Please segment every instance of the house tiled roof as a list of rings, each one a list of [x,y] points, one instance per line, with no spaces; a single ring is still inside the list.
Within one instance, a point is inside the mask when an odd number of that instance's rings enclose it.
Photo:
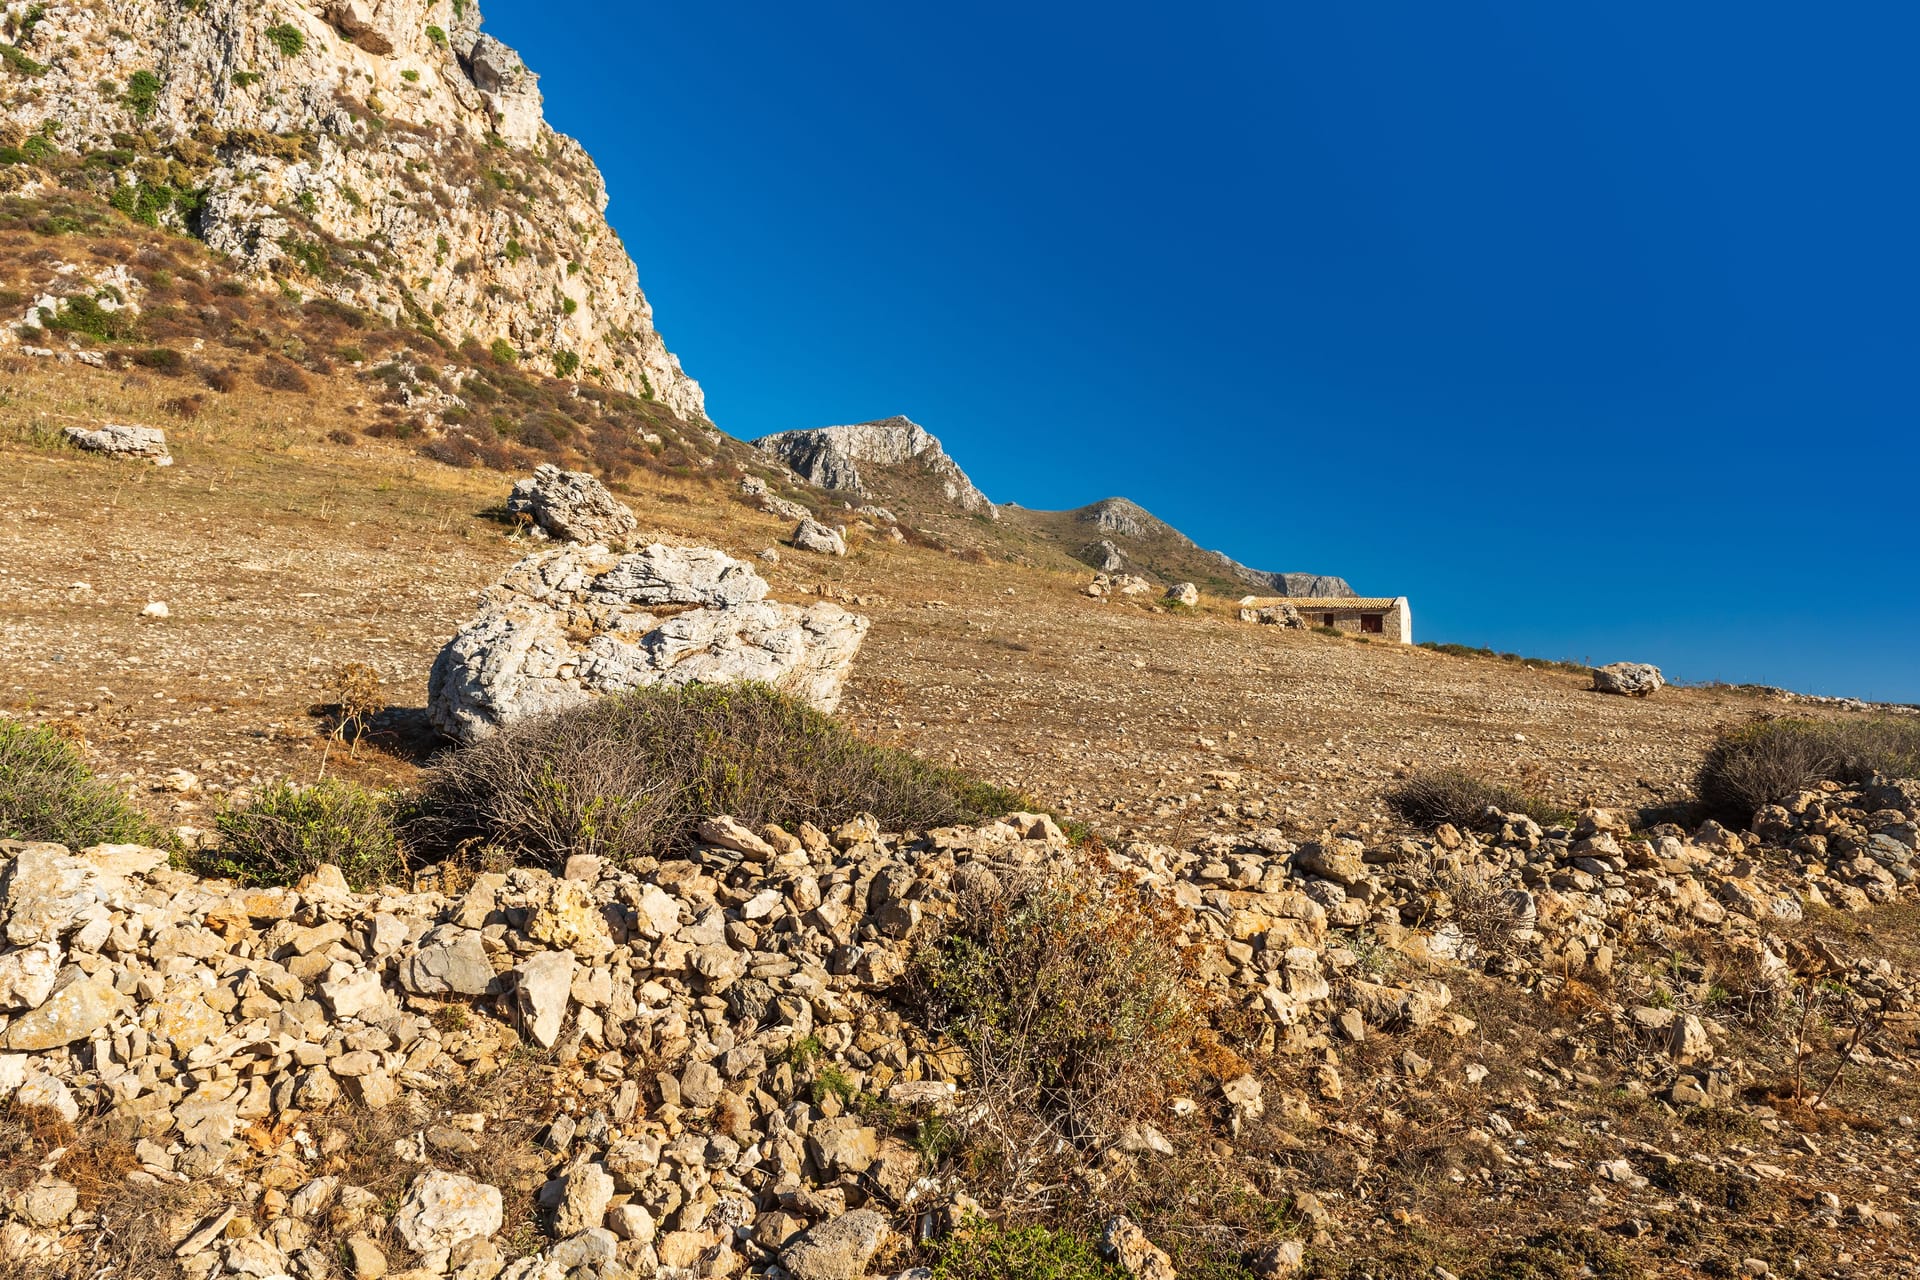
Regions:
[[[1384,611],[1392,609],[1398,602],[1396,598],[1358,597],[1247,597],[1240,602],[1244,607],[1262,607],[1283,604],[1291,605],[1302,613],[1338,613]]]

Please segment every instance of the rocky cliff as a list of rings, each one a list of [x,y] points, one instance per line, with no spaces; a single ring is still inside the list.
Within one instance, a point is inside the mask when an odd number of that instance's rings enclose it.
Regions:
[[[967,512],[996,516],[996,508],[944,450],[936,437],[903,415],[865,423],[775,433],[753,441],[756,447],[780,460],[804,480],[825,489],[875,496],[862,474],[860,463],[890,473],[893,479],[931,481],[945,502]]]
[[[540,372],[587,376],[657,400],[685,420],[704,419],[703,394],[657,334],[632,261],[603,216],[608,197],[598,170],[579,145],[546,126],[537,78],[510,48],[483,32],[475,0],[356,0],[258,5],[232,0],[54,0],[7,7],[0,73],[0,190],[29,193],[64,186],[90,188],[137,221],[191,233],[228,255],[242,277],[264,290],[327,299],[510,354]]]

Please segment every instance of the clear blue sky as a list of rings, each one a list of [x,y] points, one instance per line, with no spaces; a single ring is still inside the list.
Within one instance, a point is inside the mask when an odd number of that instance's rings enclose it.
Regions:
[[[1656,661],[1672,674],[1920,702],[1920,444],[1919,8],[1909,4],[1186,3],[561,4],[487,0],[487,24],[543,74],[550,120],[595,155],[667,341],[706,388],[714,420],[737,436],[905,413],[934,431],[992,498],[1046,508],[1126,494],[1208,545],[1264,568],[1341,573],[1363,593],[1410,595],[1421,635],[1554,657]]]

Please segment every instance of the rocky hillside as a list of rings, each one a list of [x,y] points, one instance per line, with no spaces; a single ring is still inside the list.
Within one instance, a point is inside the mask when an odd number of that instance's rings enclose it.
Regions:
[[[357,0],[259,5],[232,0],[59,0],[8,6],[0,85],[0,189],[27,196],[63,186],[91,190],[138,223],[188,232],[225,254],[236,276],[264,292],[332,300],[402,325],[509,351],[543,373],[580,374],[658,402],[685,421],[704,420],[703,395],[656,332],[634,265],[603,216],[608,197],[600,175],[580,146],[545,125],[537,79],[513,51],[483,31],[476,0]],[[110,308],[131,301],[126,283],[105,282],[88,299]]]
[[[916,497],[968,513],[997,516],[996,508],[944,450],[936,437],[903,415],[865,423],[781,432],[758,438],[753,445],[780,461],[807,483],[823,489],[865,497],[890,496]]]
[[[1106,573],[1136,573],[1167,582],[1194,581],[1221,595],[1235,596],[1251,592],[1304,596],[1343,596],[1355,594],[1343,578],[1309,573],[1269,572],[1250,568],[1217,551],[1207,550],[1130,499],[1113,497],[1067,512],[1030,511],[1010,506],[1003,509],[1010,520],[1032,534],[1058,547],[1073,559]]]

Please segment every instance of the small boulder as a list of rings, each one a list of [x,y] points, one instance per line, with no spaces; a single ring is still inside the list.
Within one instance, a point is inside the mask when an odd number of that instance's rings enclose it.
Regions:
[[[1107,1221],[1102,1242],[1102,1252],[1122,1270],[1140,1280],[1176,1280],[1176,1272],[1168,1255],[1152,1243],[1140,1227],[1124,1216],[1118,1216]]]
[[[791,543],[796,548],[834,556],[844,556],[848,553],[845,539],[839,532],[809,517],[799,522],[791,538]]]
[[[1200,597],[1196,585],[1187,581],[1167,587],[1164,598],[1167,602],[1185,607],[1196,607],[1199,603]]]
[[[506,504],[509,515],[526,520],[535,536],[582,543],[612,546],[627,543],[639,525],[631,510],[617,500],[596,478],[585,472],[564,470],[552,464],[541,464],[531,477],[516,483]]]
[[[454,1247],[470,1239],[491,1237],[503,1224],[503,1199],[498,1188],[458,1174],[434,1169],[415,1178],[392,1224],[408,1248],[423,1254]]]
[[[1633,697],[1646,697],[1663,687],[1664,681],[1660,668],[1648,664],[1625,662],[1619,662],[1593,669],[1593,691]]]
[[[878,1211],[860,1209],[836,1217],[809,1230],[788,1246],[782,1255],[781,1262],[793,1280],[858,1280],[867,1274],[868,1264],[884,1242],[888,1233],[887,1221]]]
[[[70,427],[65,429],[65,437],[70,443],[83,450],[102,453],[112,456],[147,460],[160,467],[172,466],[173,460],[163,431],[149,427],[114,424],[106,424],[97,429]]]

